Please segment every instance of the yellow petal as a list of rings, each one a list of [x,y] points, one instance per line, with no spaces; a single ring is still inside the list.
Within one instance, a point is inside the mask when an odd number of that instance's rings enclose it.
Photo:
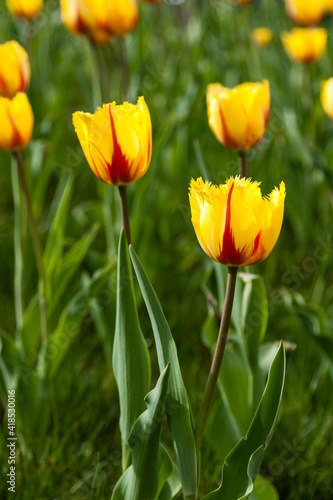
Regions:
[[[17,92],[25,91],[29,84],[30,80],[30,66],[27,52],[15,41],[10,41],[0,45],[0,59],[1,63],[0,68],[0,96],[12,98]]]
[[[13,15],[24,18],[29,20],[32,19],[40,13],[43,8],[43,0],[7,0],[7,8],[11,11]]]
[[[228,179],[226,183],[218,187],[203,182],[200,177],[196,182],[192,178],[189,195],[193,225],[200,244],[207,255],[216,261],[229,266],[244,266],[260,262],[266,258],[274,247],[280,232],[283,216],[285,192],[284,182],[280,184],[280,188],[274,190],[269,197],[262,198],[259,184],[248,179],[236,177]]]
[[[210,127],[219,141],[227,147],[240,151],[245,151],[257,145],[261,140],[265,132],[269,116],[270,106],[270,94],[268,80],[261,83],[244,83],[232,89],[223,87],[219,84],[213,84],[208,86],[207,93],[207,104],[208,118]]]
[[[137,105],[126,103],[118,106],[114,103],[104,104],[95,114],[76,112],[73,116],[73,123],[83,150],[91,169],[98,178],[109,184],[116,185],[123,185],[133,182],[143,176],[147,170],[151,159],[152,131],[149,111],[143,97],[139,97]]]
[[[12,100],[0,96],[0,121],[1,125],[0,130],[0,149],[7,151],[16,151],[25,147],[30,142],[32,134],[34,121],[32,109],[26,94],[22,93],[18,93]]]
[[[333,78],[330,78],[322,83],[321,96],[320,94],[321,102],[321,103],[325,112],[328,116],[329,118],[333,120]]]
[[[288,32],[283,32],[281,35],[281,39],[288,56],[296,62],[301,63],[309,63],[314,62],[320,59],[326,50],[327,38],[327,33],[325,29],[321,28],[295,28]]]

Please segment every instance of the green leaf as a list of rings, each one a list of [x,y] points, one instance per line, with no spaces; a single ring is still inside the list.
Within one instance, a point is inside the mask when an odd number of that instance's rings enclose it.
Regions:
[[[163,488],[158,498],[158,500],[171,500],[175,498],[181,491],[181,484],[179,474],[177,467],[176,466],[174,471],[168,479]]]
[[[81,239],[77,241],[63,257],[61,261],[55,270],[52,286],[52,301],[49,308],[49,315],[55,309],[64,292],[83,260],[100,227],[100,223],[95,223],[87,233],[83,235]]]
[[[36,294],[31,301],[29,305],[24,314],[22,328],[18,336],[18,343],[23,349],[23,356],[27,364],[31,364],[36,355],[40,345],[41,337],[41,328],[40,305],[38,294]]]
[[[279,496],[277,491],[273,485],[266,479],[262,476],[258,475],[254,483],[254,487],[253,491],[248,498],[248,500],[279,500]]]
[[[241,328],[244,333],[247,343],[249,362],[253,370],[256,370],[258,366],[258,353],[259,343],[263,341],[265,336],[268,320],[268,307],[266,290],[262,276],[251,274],[239,273],[239,277],[244,283],[241,316]]]
[[[116,262],[112,262],[103,268],[95,272],[86,286],[75,295],[62,312],[55,330],[48,338],[45,348],[40,353],[38,363],[38,371],[41,377],[47,376],[51,378],[56,374],[60,364],[68,350],[76,335],[88,309],[90,301],[96,297],[98,293],[107,282]]]
[[[148,350],[140,326],[135,299],[131,266],[125,232],[123,228],[120,236],[118,254],[117,301],[116,324],[113,351],[113,365],[114,375],[117,382],[120,405],[120,429],[123,442],[123,470],[129,466],[126,446],[133,424],[145,408],[144,399],[149,389],[150,381],[150,362]]]
[[[270,441],[275,428],[280,406],[284,384],[285,372],[285,352],[282,342],[271,366],[266,386],[263,395],[251,424],[245,437],[240,440],[236,446],[225,459],[222,471],[222,484],[218,489],[204,497],[204,500],[239,500],[247,498],[249,494],[253,491],[253,484],[258,472],[267,447]]]
[[[152,325],[157,351],[159,366],[161,372],[167,363],[171,362],[171,368],[167,404],[168,421],[172,440],[182,485],[184,498],[194,496],[196,497],[197,481],[196,475],[197,471],[197,465],[195,445],[192,423],[190,405],[183,381],[178,359],[176,346],[171,333],[169,326],[165,317],[158,298],[150,282],[138,257],[132,247],[130,247],[130,252],[133,264]]]
[[[154,390],[149,393],[145,399],[147,410],[142,413],[134,424],[129,437],[129,441],[132,457],[132,464],[124,473],[121,477],[116,486],[112,496],[112,500],[153,500],[157,499],[166,481],[173,471],[173,467],[171,459],[165,448],[161,445],[160,440],[161,426],[165,417],[165,404],[167,393],[170,371],[170,365],[167,365],[161,374]]]
[[[226,346],[225,353],[219,376],[219,382],[223,388],[223,391],[227,398],[229,408],[237,422],[243,433],[245,433],[251,421],[253,414],[252,408],[253,394],[253,378],[244,346],[244,340],[234,333],[229,338],[228,342]]]
[[[57,191],[54,204],[57,206],[55,215],[50,228],[43,257],[45,272],[48,281],[52,283],[53,274],[62,256],[63,243],[63,239],[71,195],[73,190],[73,185],[74,177],[70,175],[66,181],[65,187],[61,182]]]

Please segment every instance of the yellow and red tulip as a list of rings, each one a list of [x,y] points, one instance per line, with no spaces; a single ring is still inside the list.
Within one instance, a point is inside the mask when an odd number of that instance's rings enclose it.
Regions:
[[[286,9],[289,16],[293,22],[300,25],[309,26],[320,23],[323,18],[325,11],[325,0],[285,0]]]
[[[281,33],[281,39],[285,49],[289,57],[296,62],[304,64],[314,62],[320,59],[326,50],[327,40],[327,31],[323,28],[295,28],[288,32]]]
[[[272,39],[273,35],[270,29],[265,27],[260,27],[253,29],[251,35],[253,43],[259,47],[263,47],[269,44]]]
[[[13,15],[26,19],[30,20],[37,16],[42,11],[43,7],[43,0],[7,0],[7,6]]]
[[[24,92],[27,88],[30,82],[30,67],[28,55],[21,45],[15,41],[10,41],[0,45],[0,96],[11,98],[18,92]]]
[[[270,93],[269,82],[265,80],[263,83],[244,83],[232,89],[224,87],[219,84],[212,84],[208,86],[207,93],[207,105],[209,125],[218,140],[226,147],[239,151],[245,151],[257,145],[263,138],[269,118],[270,108]]]
[[[285,185],[281,182],[280,187],[273,190],[269,196],[263,197],[258,183],[246,178],[237,177],[227,179],[226,184],[215,186],[201,178],[191,180],[189,197],[190,201],[192,221],[198,240],[202,248],[209,257],[222,264],[229,266],[243,266],[255,264],[263,261],[271,252],[276,242],[280,232],[284,213]]]
[[[325,112],[330,119],[333,120],[333,77],[321,83],[323,84],[322,85],[321,93],[320,97],[322,106]]]
[[[23,93],[18,93],[12,100],[5,97],[0,97],[0,121],[1,125],[0,130],[0,149],[6,151],[17,151],[24,148],[30,142],[33,130],[33,125],[34,121],[33,112],[27,96]]]
[[[135,181],[143,176],[148,169],[151,157],[152,143],[152,129],[150,116],[148,108],[143,97],[140,97],[135,105],[126,102],[120,106],[113,103],[105,104],[94,114],[79,112],[73,113],[73,123],[84,153],[89,164],[94,174],[105,183],[117,186],[126,185]]]
[[[61,0],[60,5],[62,21],[67,28],[75,34],[79,34],[84,35],[91,39],[95,44],[100,45],[107,43],[113,37],[120,37],[131,31],[136,27],[138,20],[138,9],[137,0]]]

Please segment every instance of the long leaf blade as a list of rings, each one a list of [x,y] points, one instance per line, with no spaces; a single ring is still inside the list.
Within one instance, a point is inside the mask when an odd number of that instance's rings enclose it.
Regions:
[[[133,424],[145,408],[144,399],[149,390],[150,380],[150,364],[149,355],[145,340],[141,330],[136,306],[131,268],[126,237],[123,229],[119,240],[118,259],[117,300],[116,323],[113,352],[113,368],[118,387],[120,407],[120,427],[123,443],[123,468],[128,467],[129,451],[127,447],[127,443]]]
[[[168,421],[180,475],[183,491],[184,498],[189,497],[196,497],[197,481],[196,475],[197,467],[195,444],[191,416],[191,410],[186,390],[183,381],[178,359],[176,346],[166,319],[157,296],[139,259],[132,247],[130,247],[130,253],[135,271],[152,325],[156,346],[160,371],[162,371],[167,363],[171,362],[171,369],[167,405]]]
[[[285,372],[285,352],[282,342],[271,365],[271,366],[265,390],[249,429],[245,438],[242,438],[226,458],[222,470],[222,484],[218,489],[204,497],[204,500],[239,500],[247,498],[249,494],[253,491],[253,484],[268,445],[274,431],[280,406],[284,384]]]

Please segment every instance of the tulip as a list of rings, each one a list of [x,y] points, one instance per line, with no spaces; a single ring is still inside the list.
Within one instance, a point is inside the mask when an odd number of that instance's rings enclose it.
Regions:
[[[331,15],[333,14],[333,0],[324,0],[325,8],[325,13]]]
[[[265,27],[259,27],[252,30],[251,36],[254,43],[259,47],[263,47],[270,43],[272,39],[273,35],[270,29],[269,29]]]
[[[15,41],[10,41],[0,46],[0,96],[11,98],[18,92],[24,92],[27,88],[30,82],[30,66],[27,52]]]
[[[324,15],[325,11],[325,4],[324,0],[285,0],[286,9],[289,16],[292,20],[294,22],[301,25],[308,26],[320,23]]]
[[[138,9],[137,0],[60,0],[61,15],[63,22],[67,28],[75,34],[85,35],[97,45],[101,45],[106,43],[113,37],[120,37],[131,31],[136,27],[138,20]]]
[[[34,121],[33,112],[27,96],[23,93],[18,93],[12,100],[5,97],[0,97],[0,121],[1,125],[0,130],[0,149],[6,151],[17,151],[25,147],[30,142],[32,134]]]
[[[269,117],[270,107],[270,95],[269,82],[265,80],[263,83],[244,83],[232,89],[226,88],[218,84],[212,84],[208,86],[207,93],[207,104],[209,125],[218,140],[226,147],[239,151],[245,151],[257,145],[262,139],[265,132]]]
[[[330,119],[333,120],[333,78],[331,78],[321,83],[322,84],[321,95],[320,94],[321,103],[325,112]]]
[[[43,0],[7,0],[7,6],[13,15],[29,20],[33,19],[35,17],[40,13],[43,8]]]
[[[276,242],[280,232],[283,218],[285,193],[285,184],[281,182],[279,189],[275,188],[269,196],[262,197],[259,183],[253,182],[249,179],[237,177],[227,179],[226,184],[215,186],[199,178],[191,181],[189,198],[191,209],[192,221],[197,237],[202,248],[209,257],[218,262],[227,266],[243,266],[255,264],[263,261],[271,252]]]
[[[95,175],[105,183],[116,186],[122,186],[133,182],[142,177],[146,172],[150,163],[152,146],[152,129],[149,111],[144,99],[140,96],[136,106],[126,102],[120,106],[114,103],[105,104],[94,114],[79,112],[73,113],[73,122],[82,148],[90,167]]]
[[[327,33],[325,29],[321,28],[295,28],[288,32],[281,33],[281,39],[285,49],[289,57],[296,62],[304,64],[314,62],[320,59],[325,52],[327,41]]]

